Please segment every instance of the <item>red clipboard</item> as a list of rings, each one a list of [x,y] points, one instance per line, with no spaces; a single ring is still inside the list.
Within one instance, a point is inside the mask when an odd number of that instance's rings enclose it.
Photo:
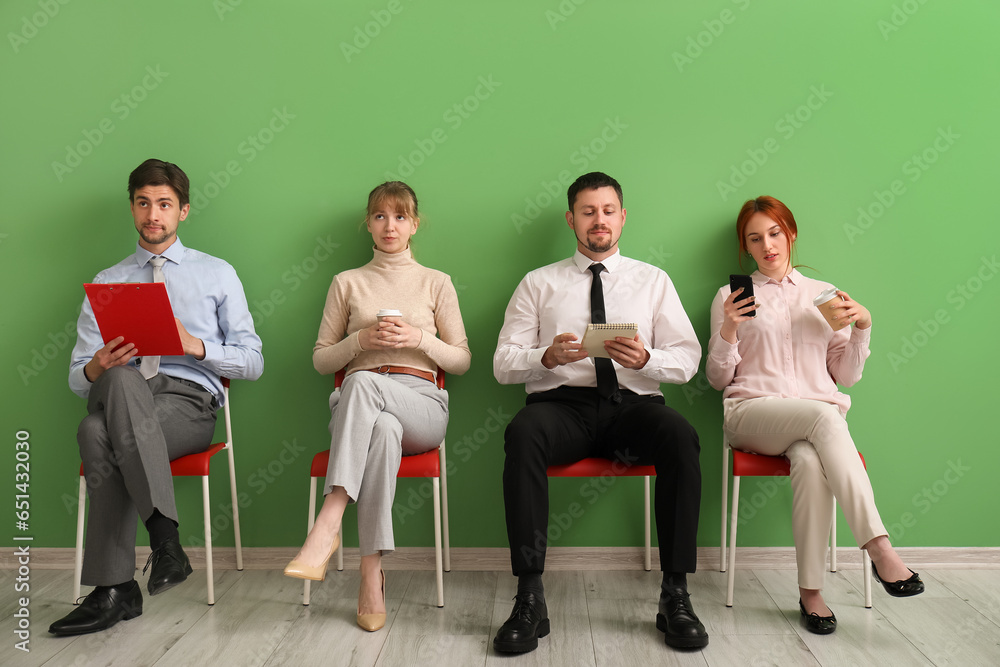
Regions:
[[[124,337],[124,344],[133,343],[141,356],[168,356],[184,354],[170,302],[164,283],[109,283],[103,284],[85,283],[84,287],[97,321],[103,340],[107,343],[120,336]]]

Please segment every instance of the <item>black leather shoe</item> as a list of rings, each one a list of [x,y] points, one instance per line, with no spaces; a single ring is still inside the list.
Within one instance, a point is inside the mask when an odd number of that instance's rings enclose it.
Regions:
[[[905,580],[900,580],[893,582],[887,582],[882,580],[879,576],[874,561],[871,565],[874,577],[883,587],[888,594],[895,597],[907,597],[917,595],[924,592],[925,588],[923,583],[918,574],[910,570],[912,576]]]
[[[667,593],[661,592],[656,619],[656,628],[665,634],[665,643],[673,648],[703,648],[708,645],[709,640],[707,632],[693,610],[690,600],[690,595],[684,587],[674,587]]]
[[[143,570],[143,575],[148,568],[152,567],[147,584],[147,589],[150,595],[155,595],[170,589],[186,580],[193,570],[187,557],[176,538],[169,538],[151,553]]]
[[[516,594],[513,610],[509,617],[501,627],[493,641],[494,649],[499,652],[522,653],[531,651],[537,648],[539,638],[547,636],[550,631],[550,625],[547,613],[547,607],[543,596],[530,592]]]
[[[807,614],[800,598],[799,602],[801,615],[803,624],[807,630],[813,633],[823,635],[832,633],[836,630],[837,624],[837,620],[831,609],[831,615],[827,617],[820,616],[815,612]]]
[[[102,631],[111,627],[121,620],[129,620],[142,614],[142,600],[141,589],[135,580],[123,592],[111,587],[96,587],[79,606],[63,618],[50,624],[49,633],[60,636],[70,636]]]

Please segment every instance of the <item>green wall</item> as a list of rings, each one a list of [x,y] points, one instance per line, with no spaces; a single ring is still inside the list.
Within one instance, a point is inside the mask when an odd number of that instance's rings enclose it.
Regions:
[[[292,546],[304,538],[308,461],[327,444],[327,396],[333,381],[314,372],[310,355],[331,276],[369,260],[371,240],[359,229],[366,193],[392,173],[404,177],[420,195],[425,220],[414,249],[421,262],[449,273],[457,286],[473,352],[472,370],[449,380],[453,410],[449,429],[452,544],[461,547],[506,545],[501,487],[502,428],[523,402],[523,386],[498,387],[490,364],[507,299],[525,271],[570,255],[574,241],[563,221],[565,185],[578,174],[599,168],[623,182],[629,216],[621,251],[668,270],[704,345],[711,298],[737,264],[731,224],[743,199],[765,193],[784,199],[800,221],[799,259],[872,309],[876,329],[864,380],[852,390],[851,430],[866,458],[884,521],[900,546],[1000,546],[996,513],[997,415],[998,233],[987,198],[997,180],[999,9],[994,2],[863,1],[549,2],[195,2],[11,0],[0,6],[2,109],[0,260],[3,279],[3,432],[11,481],[17,430],[30,431],[31,522],[36,547],[73,545],[78,454],[74,435],[86,404],[67,389],[66,374],[84,282],[131,252],[135,238],[125,188],[128,172],[151,155],[181,164],[193,181],[194,208],[179,234],[187,245],[225,258],[237,268],[256,316],[266,362],[262,379],[234,385],[238,478],[244,496],[243,539],[248,546]],[[640,484],[633,479],[585,489],[586,480],[558,480],[551,485],[552,513],[566,515],[574,502],[586,511],[554,531],[558,545],[641,544]],[[719,544],[721,398],[699,374],[689,385],[663,387],[668,399],[701,433],[704,483],[700,545]],[[741,545],[790,545],[790,496],[786,481],[746,480]],[[397,503],[424,507],[396,518],[398,545],[431,545],[429,484],[400,481]],[[196,480],[177,481],[183,533],[200,535],[200,493]],[[224,464],[212,474],[219,545],[231,544]],[[854,543],[842,521],[840,544]]]

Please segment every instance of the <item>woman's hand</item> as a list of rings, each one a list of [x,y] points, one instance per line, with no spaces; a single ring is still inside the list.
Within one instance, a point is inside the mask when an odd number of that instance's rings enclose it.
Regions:
[[[832,309],[838,311],[834,318],[837,321],[846,318],[849,323],[854,323],[858,329],[866,329],[870,327],[872,323],[871,313],[863,306],[855,301],[844,291],[838,290],[837,293],[844,301],[834,305]]]
[[[422,340],[422,330],[408,324],[400,317],[386,317],[371,327],[359,331],[359,341],[363,350],[368,350],[380,348],[417,348]]]
[[[734,345],[737,341],[737,331],[740,324],[751,319],[750,313],[754,312],[758,307],[753,296],[739,300],[739,296],[745,289],[741,287],[729,295],[724,303],[724,319],[720,331],[721,338]]]

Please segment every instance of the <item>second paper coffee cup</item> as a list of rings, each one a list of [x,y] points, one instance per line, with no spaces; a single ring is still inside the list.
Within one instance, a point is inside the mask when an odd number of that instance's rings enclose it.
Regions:
[[[844,300],[837,293],[837,288],[831,288],[821,292],[818,296],[814,298],[813,303],[819,310],[833,330],[837,331],[849,325],[849,321],[845,319],[834,320],[837,312],[834,306]]]

